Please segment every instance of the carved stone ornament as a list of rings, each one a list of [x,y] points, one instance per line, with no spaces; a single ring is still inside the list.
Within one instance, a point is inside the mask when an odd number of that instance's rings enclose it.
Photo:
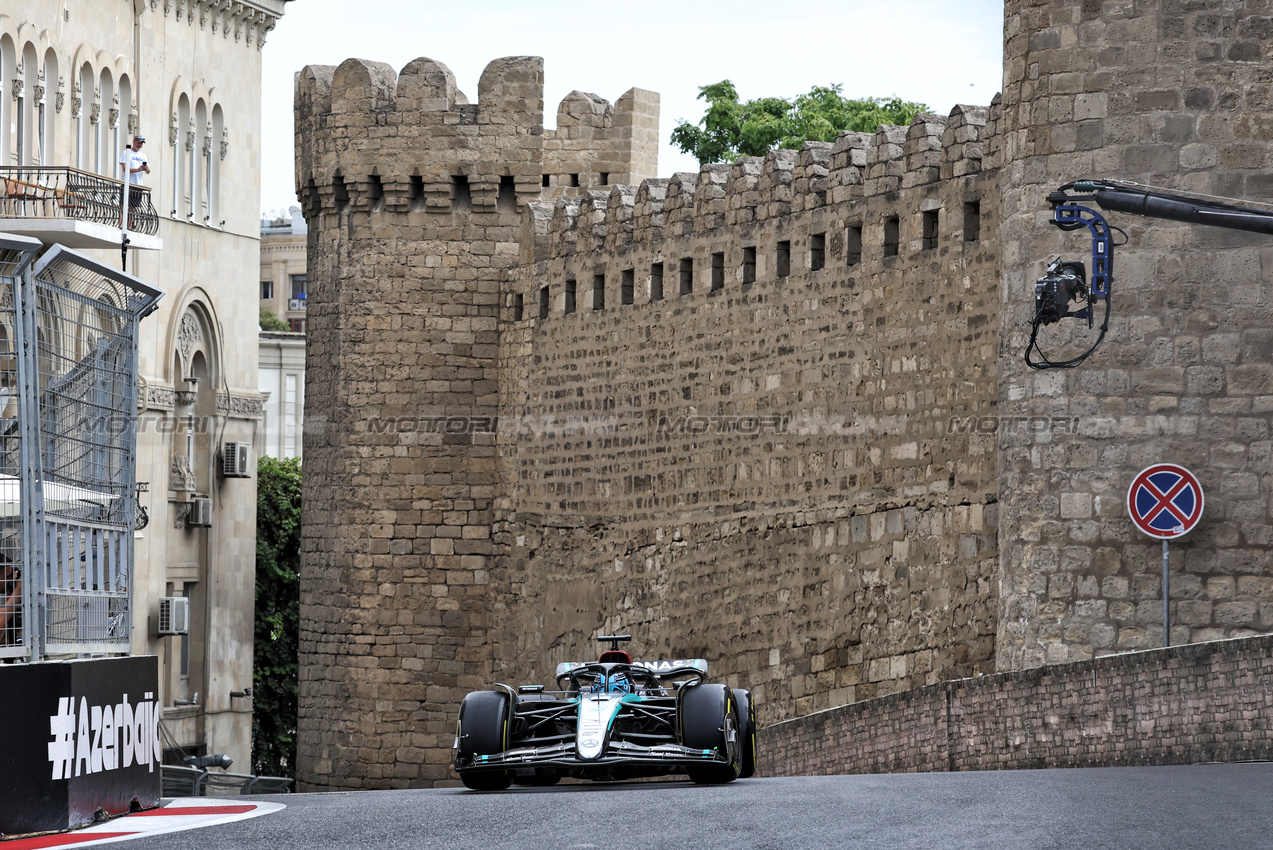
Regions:
[[[33,95],[37,103],[44,101],[46,90],[45,86],[37,84],[33,88]]]
[[[139,132],[139,116],[137,112],[136,104],[133,104],[132,109],[127,120],[127,131],[130,136],[136,136]]]
[[[24,88],[24,80],[20,79],[15,79],[13,82],[12,94],[15,101],[22,99]]]
[[[217,412],[240,418],[261,418],[264,414],[264,399],[259,396],[242,396],[219,392],[216,400]]]
[[[113,129],[117,126],[120,110],[117,108],[113,108],[109,110],[108,117],[108,126]]]
[[[176,402],[176,395],[174,390],[168,387],[154,386],[147,383],[145,394],[145,407],[153,409],[174,409]]]
[[[58,90],[55,97],[55,111],[59,113],[61,112],[64,106],[65,96],[65,81],[64,77],[59,76],[58,83]]]
[[[90,112],[90,123],[95,124],[99,122],[101,114],[101,105],[96,102],[92,104]]]
[[[195,477],[190,467],[189,459],[184,455],[175,455],[172,460],[169,489],[178,492],[194,492],[196,488]]]
[[[179,136],[179,120],[177,112],[171,114],[168,138],[168,144],[175,147]]]
[[[171,12],[173,7],[172,0],[164,0],[164,14],[166,18]]]
[[[220,158],[223,162],[228,154],[229,144],[229,140],[228,131],[223,130],[220,145]]]
[[[185,146],[185,150],[189,152],[194,150],[196,138],[196,135],[193,129],[189,129],[186,135]]]
[[[77,96],[72,98],[72,117],[77,119],[80,117],[82,109],[82,99]]]
[[[184,361],[189,361],[192,350],[203,338],[199,324],[192,314],[188,312],[182,317],[178,332],[178,348]]]
[[[210,157],[212,145],[212,140],[209,135],[205,135],[203,138],[201,147],[202,153],[205,157]]]

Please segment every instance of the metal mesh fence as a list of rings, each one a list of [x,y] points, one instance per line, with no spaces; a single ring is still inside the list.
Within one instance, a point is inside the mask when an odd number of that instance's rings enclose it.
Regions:
[[[0,634],[0,657],[31,654],[126,653],[129,649],[135,491],[136,334],[139,318],[152,309],[160,294],[139,281],[85,257],[55,246],[26,272],[19,258],[9,263],[20,274],[0,278],[0,504],[0,592],[16,590]],[[0,272],[5,270],[4,238],[0,236]]]
[[[26,656],[29,651],[28,628],[31,624],[26,621],[24,598],[29,595],[29,587],[24,590],[21,504],[19,483],[18,384],[16,349],[14,334],[16,325],[15,303],[25,269],[33,260],[40,243],[27,240],[0,238],[0,660]]]

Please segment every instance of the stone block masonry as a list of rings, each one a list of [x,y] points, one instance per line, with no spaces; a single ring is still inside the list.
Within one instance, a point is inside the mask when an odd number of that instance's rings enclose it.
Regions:
[[[302,71],[297,84],[297,187],[309,225],[310,296],[298,773],[303,788],[421,786],[447,781],[455,713],[464,693],[495,681],[548,683],[555,662],[593,656],[598,632],[631,632],[642,655],[703,656],[726,682],[755,690],[763,724],[870,699],[857,732],[878,742],[862,765],[961,764],[1079,763],[1078,745],[1036,736],[1032,687],[1045,703],[1058,673],[1022,672],[992,709],[985,678],[949,687],[944,680],[1092,659],[1097,678],[1116,667],[1152,690],[1159,676],[1143,663],[1098,657],[1161,643],[1158,545],[1135,532],[1121,505],[1132,476],[1153,461],[1183,462],[1207,487],[1207,510],[1199,529],[1173,546],[1173,643],[1245,637],[1273,630],[1273,476],[1270,247],[1263,237],[1111,215],[1128,240],[1116,250],[1110,335],[1083,369],[1034,373],[1021,363],[1037,278],[1053,257],[1085,258],[1089,243],[1049,225],[1046,195],[1063,183],[1092,175],[1254,200],[1273,189],[1267,0],[1007,0],[1003,97],[864,134],[656,179],[657,95],[634,88],[613,103],[576,91],[559,105],[557,130],[544,130],[541,60],[515,56],[490,63],[470,104],[441,63],[419,58],[400,71],[362,60]],[[954,749],[915,724],[947,711],[975,718]],[[1047,328],[1046,346],[1087,347],[1088,330],[1072,322]],[[1086,729],[1083,703],[1044,727]],[[1009,737],[978,737],[994,711],[1013,726]],[[1117,735],[1100,731],[1112,744],[1081,759],[1121,759]]]
[[[1273,307],[1269,286],[1273,242],[1268,237],[1116,214],[1108,218],[1127,232],[1127,244],[1115,252],[1111,331],[1097,354],[1082,369],[1033,373],[1021,362],[1035,279],[1055,256],[1078,259],[1089,253],[1089,239],[1041,225],[1047,192],[1089,174],[1267,203],[1273,147],[1269,62],[1250,51],[1273,26],[1267,2],[1212,4],[1165,0],[1138,2],[1008,2],[1005,6],[1005,83],[1002,98],[1002,254],[1004,258],[1001,320],[1000,413],[1008,418],[1055,417],[1075,422],[1075,428],[1043,431],[1023,428],[1000,434],[1001,594],[997,655],[1003,670],[1162,645],[1161,545],[1135,531],[1125,513],[1126,490],[1138,471],[1155,462],[1179,462],[1198,475],[1206,492],[1206,512],[1199,529],[1172,544],[1172,644],[1273,631],[1273,526],[1270,415],[1273,405]],[[1091,335],[1075,323],[1049,335],[1049,343],[1076,346]]]
[[[1097,659],[942,683],[773,724],[760,731],[761,775],[810,775],[1147,765],[1262,760],[1273,759],[1273,696],[1266,684],[1273,675],[1273,638],[1264,636],[1102,657]]]
[[[532,205],[524,221],[519,275],[505,298],[501,354],[500,492],[495,525],[507,595],[496,600],[493,659],[497,675],[545,680],[559,661],[591,655],[597,630],[632,631],[643,653],[705,656],[714,674],[753,691],[768,720],[994,668],[997,551],[994,436],[951,426],[994,410],[996,246],[981,239],[980,220],[996,214],[998,188],[981,146],[989,110],[958,106],[949,117],[924,115],[907,128],[888,128],[671,177]],[[524,307],[543,303],[548,316]]]
[[[620,182],[646,176],[629,168],[651,162],[657,139],[657,95],[633,89],[614,108],[597,98],[588,148],[562,143],[548,156],[542,121],[542,61],[533,57],[512,57],[491,62],[479,81],[477,103],[469,104],[447,67],[419,58],[397,74],[386,65],[352,59],[337,67],[306,67],[297,87],[298,190],[309,224],[308,263],[311,276],[308,349],[298,778],[303,788],[320,789],[422,786],[448,779],[456,709],[464,693],[489,683],[495,547],[492,531],[498,480],[495,435],[489,428],[405,428],[401,423],[431,421],[496,422],[498,415],[499,308],[503,281],[516,258],[520,210],[540,193],[544,173],[580,173],[599,162]]]

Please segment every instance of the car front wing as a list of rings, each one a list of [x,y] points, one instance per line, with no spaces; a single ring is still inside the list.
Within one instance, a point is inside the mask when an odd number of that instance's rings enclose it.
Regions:
[[[457,756],[455,766],[457,770],[505,769],[515,767],[548,765],[578,768],[618,764],[667,764],[683,766],[701,764],[729,764],[729,754],[719,749],[696,749],[670,743],[644,746],[624,741],[611,741],[599,757],[587,759],[578,757],[574,743],[564,743],[550,746],[514,748],[498,754],[473,756],[466,758]]]

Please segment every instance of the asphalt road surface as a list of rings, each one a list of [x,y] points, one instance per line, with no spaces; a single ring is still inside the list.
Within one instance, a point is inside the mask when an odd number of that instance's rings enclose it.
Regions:
[[[341,848],[550,848],[554,850],[676,848],[739,850],[743,848],[979,848],[1013,850],[1040,848],[1223,848],[1229,850],[1273,847],[1273,764],[1256,764],[752,779],[716,787],[698,787],[687,782],[573,785],[483,793],[453,789],[284,795],[264,798],[287,804],[285,811],[242,822],[127,842],[128,850]]]

